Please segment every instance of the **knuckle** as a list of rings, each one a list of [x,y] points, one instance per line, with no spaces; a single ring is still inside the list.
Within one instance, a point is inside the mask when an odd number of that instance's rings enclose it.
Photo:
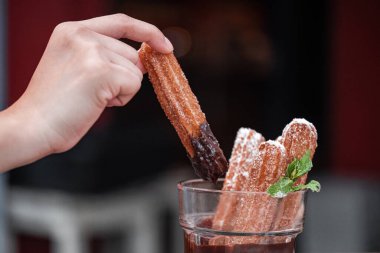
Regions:
[[[99,59],[96,59],[89,57],[83,64],[84,71],[91,74],[91,75],[98,76],[102,76],[106,74],[109,70],[109,66],[103,61]]]
[[[134,83],[131,88],[131,94],[133,95],[137,93],[140,89],[141,85],[141,82],[136,82],[138,83]]]
[[[126,22],[130,21],[131,17],[123,13],[116,13],[118,14],[114,14],[115,18],[119,19],[121,22]]]
[[[156,26],[151,24],[151,28],[152,32],[156,33],[160,33],[161,35],[161,33],[160,29]]]
[[[81,38],[87,36],[87,35],[89,31],[85,26],[73,23],[69,29],[70,29],[67,34],[69,36],[73,38]]]
[[[102,44],[95,41],[88,41],[90,42],[86,43],[86,47],[88,48],[90,55],[98,56],[98,57],[102,58],[102,52],[103,52],[105,48]]]
[[[132,94],[135,94],[139,89],[141,84],[141,80],[139,76],[135,74],[133,76],[132,82],[131,80],[130,90]]]
[[[55,33],[61,34],[66,32],[69,26],[71,26],[71,24],[70,24],[71,22],[64,22],[59,24],[55,27],[54,32]]]
[[[86,28],[82,25],[78,24],[78,22],[64,22],[59,24],[54,28],[53,34],[61,43],[65,45],[79,38],[81,38],[88,33],[88,29]]]
[[[129,69],[123,69],[121,73],[120,71],[122,77],[124,77],[118,80],[119,83],[118,84],[127,88],[124,90],[128,92],[125,93],[129,94],[133,94],[135,89],[134,87],[138,86],[141,81],[137,74],[136,74],[132,71]]]
[[[149,30],[152,37],[154,37],[158,35],[161,35],[161,31],[160,30],[157,26],[150,24],[149,25]]]
[[[133,49],[131,49],[129,55],[129,57],[128,57],[133,64],[136,64],[137,63],[139,59],[139,55],[137,51]]]
[[[141,81],[142,83],[143,77],[143,73],[138,69],[136,73],[138,77],[140,83]]]
[[[76,22],[64,22],[59,24],[55,27],[54,32],[61,35],[65,35],[70,34],[77,30],[79,26]]]

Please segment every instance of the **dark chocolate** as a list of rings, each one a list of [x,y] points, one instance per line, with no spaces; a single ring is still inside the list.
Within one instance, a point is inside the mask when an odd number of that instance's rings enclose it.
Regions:
[[[200,244],[198,244],[193,241],[189,235],[185,234],[184,243],[185,243],[184,250],[185,253],[294,253],[295,247],[295,241],[293,240],[287,243],[271,244],[247,244],[225,245],[208,245],[205,241],[207,240],[199,240],[204,242]]]
[[[184,233],[184,252],[187,253],[294,253],[295,249],[295,240],[293,239],[286,243],[260,244],[238,244],[216,245],[210,245],[210,238],[211,240],[210,234],[205,233],[204,238],[201,233],[186,231]],[[212,219],[207,218],[198,223],[197,227],[205,229],[209,229],[212,228]]]
[[[208,123],[206,122],[200,125],[200,136],[197,138],[191,138],[191,142],[194,149],[195,153],[194,157],[190,157],[191,162],[196,174],[200,177],[204,179],[215,183],[217,179],[224,176],[228,168],[228,164],[226,159],[221,149],[217,140],[213,134]]]

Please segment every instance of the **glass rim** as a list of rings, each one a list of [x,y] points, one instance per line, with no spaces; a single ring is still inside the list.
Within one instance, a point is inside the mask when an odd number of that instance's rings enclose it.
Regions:
[[[184,222],[180,221],[180,225],[183,229],[196,232],[200,232],[209,233],[217,235],[228,236],[261,236],[259,237],[267,236],[271,237],[284,236],[290,236],[297,235],[301,233],[303,229],[299,226],[294,228],[279,230],[274,230],[262,232],[237,231],[228,231],[216,229],[200,227],[196,226],[190,226]]]
[[[177,183],[177,189],[180,190],[185,191],[183,190],[203,193],[216,193],[223,194],[221,193],[234,194],[239,194],[260,195],[266,195],[271,196],[266,192],[243,191],[227,190],[211,189],[193,186],[190,186],[190,184],[199,183],[208,183],[212,184],[212,182],[206,181],[202,179],[189,179],[187,180],[183,180]],[[303,189],[295,192],[291,192],[286,195],[287,196],[297,194],[302,194],[307,192],[307,189]],[[217,182],[224,182],[225,178],[219,178],[218,177]]]

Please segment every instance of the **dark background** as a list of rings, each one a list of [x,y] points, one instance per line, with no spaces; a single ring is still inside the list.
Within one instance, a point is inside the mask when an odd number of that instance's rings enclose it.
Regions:
[[[380,81],[379,26],[380,2],[375,0],[355,1],[351,0],[287,1],[134,1],[72,0],[38,1],[8,1],[8,28],[9,98],[10,104],[18,98],[26,87],[55,25],[63,21],[84,19],[100,15],[121,12],[157,25],[172,41],[179,61],[225,154],[229,156],[238,127],[251,127],[262,133],[268,139],[276,139],[286,124],[296,117],[305,118],[315,124],[319,135],[317,151],[312,176],[321,179],[321,183],[347,185],[341,181],[348,180],[354,185],[358,182],[373,185],[377,192],[380,178],[380,169],[377,157],[379,150],[380,109],[379,94]],[[126,107],[107,109],[95,126],[74,149],[63,154],[53,155],[42,160],[9,173],[11,185],[35,188],[60,190],[65,192],[95,194],[133,187],[155,181],[163,172],[188,164],[184,149],[156,100],[155,95],[146,77],[140,92]],[[374,239],[380,234],[378,219],[368,227]],[[380,246],[378,240],[370,239],[365,250],[379,250]],[[372,207],[378,207],[379,202],[371,200]],[[139,44],[131,43],[138,48]]]
[[[280,135],[285,125],[295,117],[304,117],[315,124],[319,133],[319,149],[316,163],[321,171],[328,165],[331,142],[329,138],[329,114],[331,87],[329,83],[329,38],[331,29],[328,25],[330,8],[324,0],[311,3],[291,1],[266,1],[210,2],[178,1],[157,2],[141,1],[135,3],[116,1],[108,7],[116,12],[125,12],[132,16],[155,24],[162,29],[173,42],[181,64],[224,151],[229,156],[237,129],[242,126],[254,128],[268,139],[273,139]],[[162,112],[146,77],[139,95],[126,107],[107,109],[99,124],[72,150],[64,154],[51,156],[23,169],[12,172],[11,183],[57,188],[73,191],[101,191],[124,186],[131,181],[137,180],[148,175],[152,177],[172,164],[187,162],[185,154],[172,128]],[[22,33],[24,51],[35,54],[36,60],[31,66],[30,74],[24,74],[12,55],[13,40],[17,39],[16,31],[20,31],[12,21],[12,9],[18,10],[13,15],[20,15],[20,8],[10,3],[10,72],[18,72],[17,77],[10,76],[10,95],[14,100],[24,88],[40,55],[31,50],[24,38],[35,39]],[[45,38],[38,37],[43,48],[56,21],[48,27],[44,16],[32,17],[29,8],[25,8],[28,16],[20,17],[43,23],[46,28],[38,24],[38,30],[47,29]],[[24,77],[18,91],[13,87]],[[21,26],[34,34],[36,29],[26,29],[25,23]],[[26,55],[17,50],[19,54]]]

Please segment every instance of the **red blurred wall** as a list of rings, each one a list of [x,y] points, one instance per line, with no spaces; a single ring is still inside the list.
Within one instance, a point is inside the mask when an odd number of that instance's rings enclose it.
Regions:
[[[380,165],[378,159],[380,148],[380,1],[376,0],[335,0],[332,15],[334,25],[332,31],[333,42],[332,47],[332,82],[333,86],[331,120],[333,143],[332,153],[333,161],[333,168],[340,174],[358,177],[380,179]]]
[[[96,16],[108,14],[109,8],[106,0],[55,0],[51,1],[47,0],[35,0],[33,1],[8,1],[8,39],[9,95],[9,104],[13,103],[23,92],[26,88],[33,73],[45,48],[51,33],[57,24],[64,21],[86,19]],[[18,253],[50,252],[51,242],[46,238],[37,238],[27,235],[20,235],[17,237]],[[91,252],[98,252],[93,246]]]
[[[37,65],[47,43],[51,33],[57,24],[64,21],[85,19],[101,15],[105,15],[109,9],[106,0],[56,0],[52,1],[46,0],[35,0],[31,1],[8,1],[8,55],[9,77],[9,103],[14,102],[24,91]]]

